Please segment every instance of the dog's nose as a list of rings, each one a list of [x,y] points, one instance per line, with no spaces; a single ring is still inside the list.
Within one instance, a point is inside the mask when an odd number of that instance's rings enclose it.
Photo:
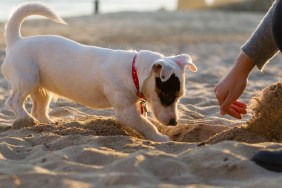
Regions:
[[[174,126],[178,124],[177,123],[176,119],[172,118],[174,119],[170,119],[169,124],[170,125]]]

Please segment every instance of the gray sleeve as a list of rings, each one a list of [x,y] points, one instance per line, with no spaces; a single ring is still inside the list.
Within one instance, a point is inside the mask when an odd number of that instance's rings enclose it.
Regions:
[[[253,34],[241,48],[242,52],[250,58],[251,58],[257,67],[261,70],[268,62],[278,51],[278,49],[274,41],[271,29],[272,27],[272,17],[277,4],[277,2],[280,0],[276,0],[263,19]]]

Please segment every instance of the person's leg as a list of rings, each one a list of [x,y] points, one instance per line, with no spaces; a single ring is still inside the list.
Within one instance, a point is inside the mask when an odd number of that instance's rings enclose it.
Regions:
[[[253,158],[254,161],[259,165],[267,169],[278,172],[282,172],[282,147],[281,149],[273,150],[263,150],[256,152]],[[282,0],[279,0],[277,6],[273,15],[272,26],[272,31],[274,40],[276,44],[280,51],[281,53],[282,51]]]

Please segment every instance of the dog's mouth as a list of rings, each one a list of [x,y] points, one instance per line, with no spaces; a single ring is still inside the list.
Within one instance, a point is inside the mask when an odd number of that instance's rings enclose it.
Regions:
[[[155,114],[155,116],[158,120],[159,122],[166,126],[176,126],[177,124],[178,123],[176,118],[174,117],[169,118],[170,114],[169,116],[169,113],[164,113],[167,115],[163,116],[159,115],[161,114]]]
[[[160,120],[159,118],[159,120],[163,125],[167,126],[171,126],[172,127],[177,125],[177,120],[174,118],[170,119],[169,121],[165,121],[165,122]]]
[[[177,120],[174,118],[170,119],[170,120],[168,124],[168,126],[176,126],[177,124]]]

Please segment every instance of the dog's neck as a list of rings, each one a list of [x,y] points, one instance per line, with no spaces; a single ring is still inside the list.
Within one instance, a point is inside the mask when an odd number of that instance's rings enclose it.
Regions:
[[[140,90],[139,81],[138,74],[136,68],[136,59],[138,54],[136,54],[133,59],[132,64],[132,77],[136,90],[136,95],[143,100],[147,101],[146,100],[146,99],[142,92]]]
[[[154,62],[163,57],[161,54],[149,51],[144,50],[140,50],[136,57],[135,68],[136,68],[139,81],[139,91],[142,92],[144,91],[144,84],[145,82],[149,77],[152,73],[152,69]]]

